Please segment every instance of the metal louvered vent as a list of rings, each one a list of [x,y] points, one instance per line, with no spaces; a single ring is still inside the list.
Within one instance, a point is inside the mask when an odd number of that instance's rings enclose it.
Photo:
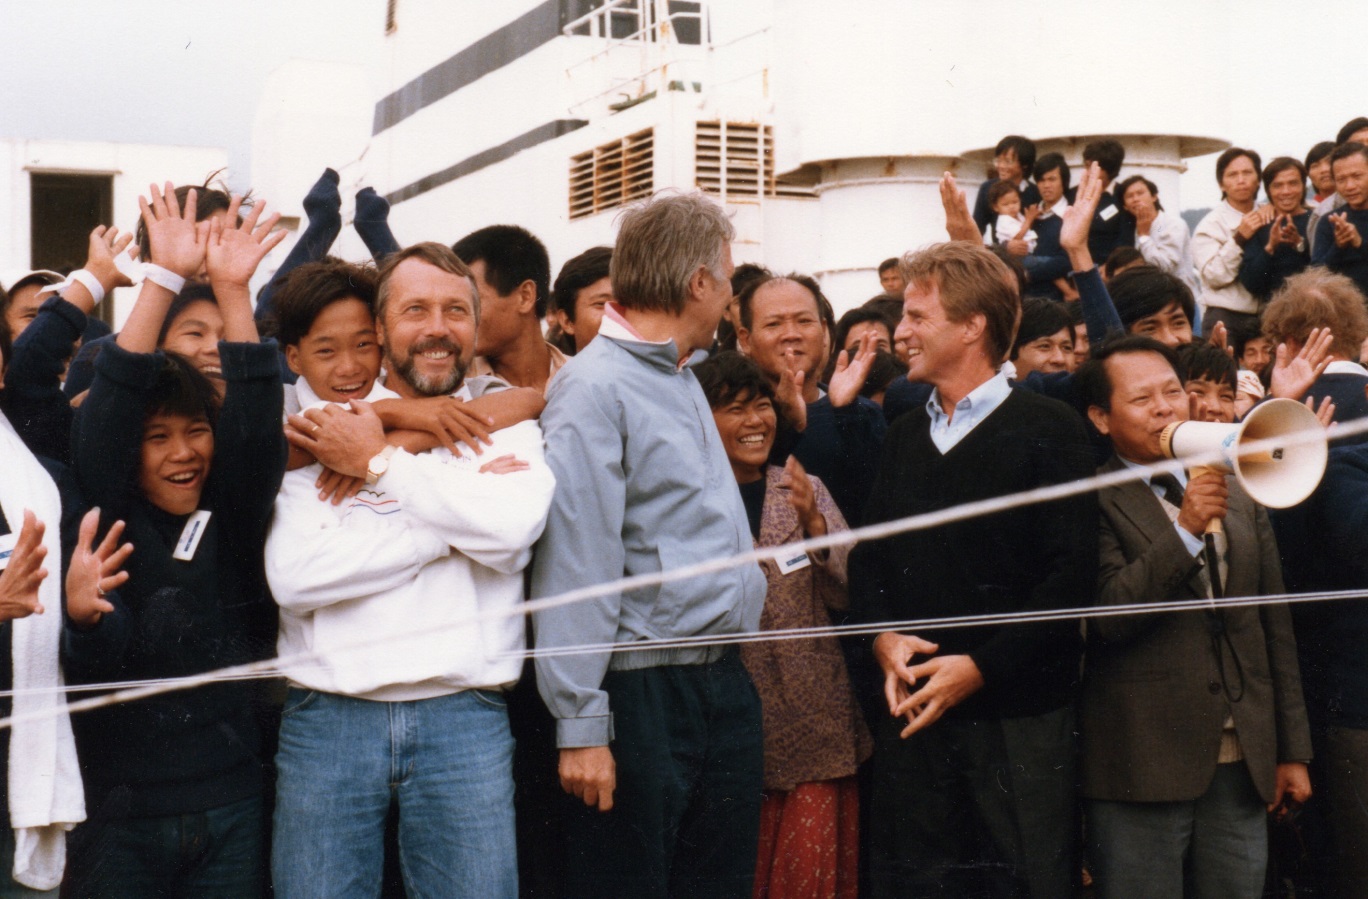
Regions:
[[[697,122],[695,136],[695,180],[699,189],[724,197],[728,200],[760,197],[761,190],[766,197],[816,197],[810,184],[775,176],[772,131],[771,126],[754,123],[716,122]]]
[[[647,129],[571,157],[570,167],[569,217],[573,220],[625,205],[633,201],[649,197],[654,191],[654,129]]]

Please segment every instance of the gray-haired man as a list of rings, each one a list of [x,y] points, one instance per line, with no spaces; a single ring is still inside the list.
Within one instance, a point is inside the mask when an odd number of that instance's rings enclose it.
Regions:
[[[750,897],[763,781],[760,702],[729,636],[757,628],[766,587],[759,566],[747,567],[603,597],[535,614],[537,649],[617,643],[616,651],[541,657],[537,665],[539,688],[556,721],[561,785],[578,798],[567,822],[567,891],[575,896],[694,895]],[[543,424],[557,490],[534,566],[533,594],[540,597],[633,575],[665,571],[752,548],[746,515],[703,392],[687,365],[709,344],[730,296],[732,226],[721,209],[700,194],[657,197],[624,215],[610,270],[614,294],[595,340],[564,367],[550,388]],[[644,639],[717,635],[720,644],[630,651],[629,646]]]

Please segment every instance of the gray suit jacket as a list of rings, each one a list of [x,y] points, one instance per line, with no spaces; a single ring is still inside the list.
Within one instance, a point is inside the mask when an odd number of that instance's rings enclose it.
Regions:
[[[1083,796],[1116,801],[1190,801],[1204,794],[1214,776],[1227,707],[1231,712],[1252,779],[1265,801],[1273,801],[1277,763],[1310,760],[1311,749],[1290,618],[1285,605],[1229,608],[1221,612],[1229,641],[1220,639],[1221,661],[1213,648],[1208,611],[1089,618],[1081,710]],[[1199,563],[1184,545],[1151,489],[1140,480],[1100,491],[1100,605],[1119,605],[1205,597]],[[1253,596],[1283,592],[1278,552],[1268,516],[1229,475],[1229,512],[1224,523],[1229,545],[1226,596]],[[1125,466],[1115,455],[1100,470],[1113,472]],[[1239,700],[1227,703],[1227,690]]]

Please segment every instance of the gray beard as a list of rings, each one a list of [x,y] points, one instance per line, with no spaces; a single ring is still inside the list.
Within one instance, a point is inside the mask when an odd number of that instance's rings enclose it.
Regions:
[[[468,368],[468,363],[462,359],[460,348],[454,348],[452,357],[453,361],[451,371],[444,375],[426,376],[419,373],[414,362],[414,356],[423,350],[416,350],[403,359],[386,356],[386,369],[401,378],[419,394],[426,397],[444,396],[454,393],[462,384]]]

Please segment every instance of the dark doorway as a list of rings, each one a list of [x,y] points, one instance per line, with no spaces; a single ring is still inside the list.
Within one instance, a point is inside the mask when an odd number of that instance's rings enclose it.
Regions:
[[[42,173],[31,173],[31,268],[36,269],[49,269],[66,275],[80,267],[86,259],[90,231],[101,224],[108,224],[112,221],[113,179],[111,175],[89,175]],[[110,322],[113,302],[101,304],[97,312],[102,319]]]

